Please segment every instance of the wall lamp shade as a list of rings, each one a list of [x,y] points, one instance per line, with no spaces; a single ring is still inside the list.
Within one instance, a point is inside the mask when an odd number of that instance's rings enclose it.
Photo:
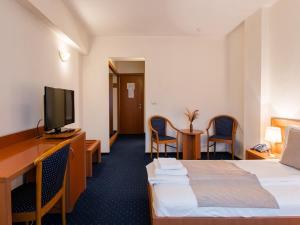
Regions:
[[[271,127],[271,126],[266,128],[265,136],[265,140],[271,143],[281,143],[282,141],[281,129],[278,127]]]
[[[60,58],[63,62],[65,62],[69,60],[71,55],[70,52],[69,52],[65,50],[59,50],[59,54]]]

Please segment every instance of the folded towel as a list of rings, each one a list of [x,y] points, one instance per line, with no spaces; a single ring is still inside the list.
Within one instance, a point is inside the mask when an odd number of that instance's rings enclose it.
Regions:
[[[183,167],[182,163],[174,158],[158,158],[158,161],[160,165],[160,169],[165,170],[173,170],[182,169]]]
[[[154,163],[151,163],[146,166],[147,170],[148,178],[148,180],[150,184],[176,184],[185,185],[189,185],[189,178],[186,176],[176,176],[160,175],[156,175],[155,172],[155,168]]]
[[[175,158],[159,158],[157,159],[158,161],[163,163],[164,162],[173,162],[178,160]]]
[[[155,177],[148,177],[148,180],[150,184],[178,184],[187,185],[189,184],[189,180],[188,177],[184,176],[180,177],[181,176],[163,176],[159,175]]]
[[[183,167],[180,169],[173,169],[171,170],[161,169],[160,165],[157,159],[154,159],[155,173],[157,175],[161,175],[178,176],[186,176],[187,174],[187,169],[184,167]]]

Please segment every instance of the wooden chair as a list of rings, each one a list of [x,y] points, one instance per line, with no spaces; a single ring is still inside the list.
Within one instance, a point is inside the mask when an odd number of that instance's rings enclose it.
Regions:
[[[206,128],[207,134],[207,157],[209,160],[209,148],[213,146],[214,146],[214,155],[216,151],[216,143],[223,143],[231,145],[232,159],[234,159],[234,145],[237,127],[238,127],[238,123],[236,119],[230,116],[225,115],[221,115],[215,117],[210,120],[207,129]],[[214,134],[210,136],[209,130],[213,124]],[[213,142],[213,145],[209,145],[210,142]]]
[[[66,141],[54,147],[35,160],[36,170],[36,183],[26,183],[12,191],[12,216],[13,222],[26,222],[27,225],[29,221],[36,221],[36,225],[41,225],[42,217],[53,208],[60,199],[61,201],[62,224],[66,225],[66,201],[65,197],[66,175],[66,169],[69,155],[70,141]]]
[[[159,157],[159,148],[160,144],[164,144],[165,150],[165,156],[167,156],[167,146],[174,148],[176,148],[176,154],[177,160],[179,156],[178,149],[178,142],[179,130],[173,126],[173,125],[167,118],[160,116],[154,116],[149,119],[150,137],[151,147],[151,158],[152,158],[153,151],[153,147],[157,152],[157,157]],[[176,137],[172,137],[167,135],[167,127],[168,125],[174,130],[176,131]],[[170,144],[176,144],[176,147],[169,145]],[[156,145],[156,149],[153,145],[154,142]]]

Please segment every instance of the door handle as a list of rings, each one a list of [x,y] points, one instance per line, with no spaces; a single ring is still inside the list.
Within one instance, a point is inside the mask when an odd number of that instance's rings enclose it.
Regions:
[[[141,109],[142,109],[142,104],[138,104],[138,108]]]

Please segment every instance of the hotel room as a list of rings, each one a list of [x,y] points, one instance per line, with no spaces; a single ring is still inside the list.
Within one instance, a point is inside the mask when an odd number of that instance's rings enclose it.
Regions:
[[[166,0],[160,1],[130,0],[0,0],[1,51],[0,56],[1,81],[0,86],[0,225],[21,224],[66,224],[195,225],[300,225],[300,60],[300,0]]]

